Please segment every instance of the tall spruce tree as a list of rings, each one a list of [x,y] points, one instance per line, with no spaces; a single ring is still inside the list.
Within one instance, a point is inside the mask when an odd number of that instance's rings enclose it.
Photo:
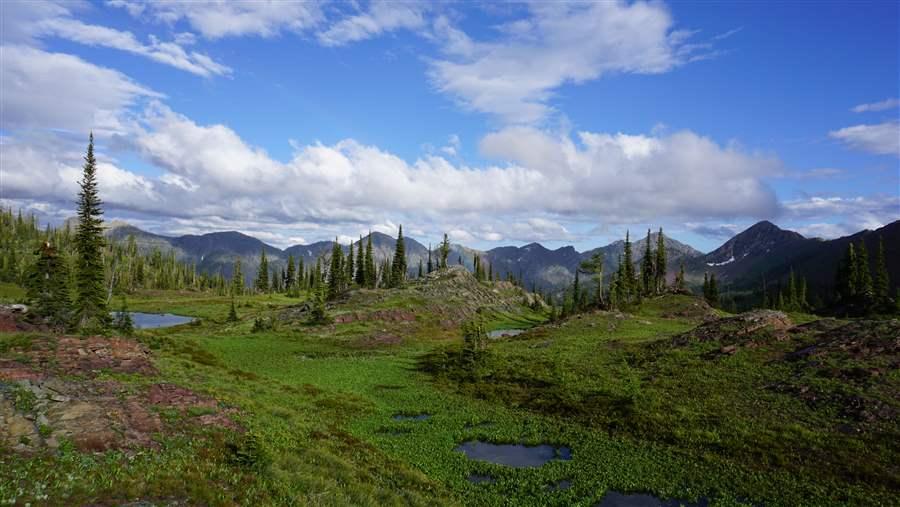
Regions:
[[[353,242],[351,241],[346,259],[345,260],[345,282],[348,288],[354,283],[355,279],[355,272],[354,253]]]
[[[683,261],[680,265],[679,273],[676,275],[675,282],[675,288],[677,291],[681,291],[685,290],[685,277],[684,264]]]
[[[890,279],[887,267],[883,237],[880,236],[878,250],[876,256],[875,274],[873,286],[876,300],[880,303],[885,303],[889,301],[890,297],[889,291],[890,289]]]
[[[654,268],[655,257],[651,247],[651,232],[649,228],[647,232],[644,255],[641,264],[641,274],[642,290],[644,295],[648,296],[652,295],[655,291],[656,278]]]
[[[256,291],[266,293],[269,289],[269,271],[268,262],[264,247],[261,251],[261,253],[255,286]]]
[[[371,289],[375,289],[377,282],[377,275],[372,243],[372,234],[370,230],[367,240],[365,264],[366,274],[366,286]]]
[[[241,266],[241,261],[238,257],[234,262],[232,278],[231,283],[232,295],[241,295],[244,290],[244,280],[242,271]]]
[[[427,269],[427,273],[431,273],[434,269],[432,258],[432,247],[430,243],[429,244],[428,248]]]
[[[856,270],[857,266],[856,255],[853,243],[850,242],[843,258],[838,266],[835,283],[838,294],[843,301],[848,302],[856,295],[856,282],[857,284]]]
[[[331,260],[329,272],[327,297],[330,301],[336,299],[343,291],[343,279],[344,275],[343,264],[343,251],[336,237],[333,244],[331,256]]]
[[[439,268],[448,268],[448,259],[450,251],[450,244],[449,239],[447,234],[445,233],[442,241],[439,247],[440,261]]]
[[[366,287],[366,264],[364,254],[362,237],[361,234],[357,243],[357,267],[355,279],[357,285],[361,287]]]
[[[405,249],[405,243],[402,230],[402,225],[400,225],[395,245],[394,255],[391,270],[391,274],[390,287],[401,287],[405,282],[407,274],[407,265]]]
[[[629,231],[626,231],[626,235],[624,247],[624,255],[622,261],[624,265],[621,279],[619,281],[622,286],[622,290],[624,295],[624,302],[631,303],[635,299],[638,291],[635,271],[633,263],[632,252],[632,246]]]
[[[583,309],[583,302],[581,298],[580,271],[576,268],[572,289],[573,298],[572,301],[572,313],[577,313]]]
[[[294,257],[291,253],[288,258],[288,262],[287,269],[285,275],[285,289],[290,293],[292,293],[295,287],[296,283],[296,269]]]
[[[708,287],[709,295],[707,301],[712,307],[717,308],[719,307],[719,290],[718,285],[715,274],[711,273],[709,278]]]
[[[857,265],[856,270],[857,282],[856,284],[858,293],[865,302],[871,302],[874,298],[874,294],[873,281],[870,269],[867,248],[864,241],[860,239],[857,250]]]
[[[662,227],[660,227],[658,232],[656,254],[655,268],[656,282],[656,293],[662,293],[666,290],[667,280],[666,282],[667,270],[667,254],[665,244],[665,239]]]
[[[107,306],[107,300],[104,288],[104,273],[103,250],[105,244],[102,225],[102,202],[99,197],[96,175],[96,162],[93,151],[93,136],[91,132],[83,169],[83,177],[79,183],[80,187],[77,215],[79,221],[75,238],[75,247],[77,252],[76,275],[77,296],[75,302],[75,309],[79,326],[87,330],[108,328],[111,319]]]

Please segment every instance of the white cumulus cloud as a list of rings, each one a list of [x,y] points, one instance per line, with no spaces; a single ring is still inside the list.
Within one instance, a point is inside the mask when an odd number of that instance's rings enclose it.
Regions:
[[[878,124],[864,124],[852,126],[829,132],[829,136],[840,141],[853,149],[880,155],[895,155],[900,157],[900,121],[888,121]]]

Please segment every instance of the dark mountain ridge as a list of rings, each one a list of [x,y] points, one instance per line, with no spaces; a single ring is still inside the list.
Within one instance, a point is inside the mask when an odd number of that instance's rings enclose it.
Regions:
[[[862,231],[850,236],[829,240],[804,238],[800,233],[782,229],[767,221],[759,222],[736,235],[711,252],[705,254],[666,235],[668,279],[672,280],[683,262],[689,285],[699,286],[705,273],[715,274],[723,290],[748,293],[759,290],[763,283],[776,287],[787,278],[792,269],[796,275],[806,279],[812,290],[827,291],[833,286],[834,272],[849,243],[864,240],[870,253],[870,262],[874,264],[879,238],[883,238],[893,288],[900,285],[900,220],[874,231]],[[284,268],[290,255],[307,266],[314,265],[318,258],[329,258],[333,242],[323,241],[280,249],[251,236],[234,231],[172,237],[150,233],[126,224],[114,224],[106,233],[112,238],[121,242],[132,236],[143,251],[172,249],[178,258],[195,263],[201,272],[231,275],[235,259],[241,259],[244,277],[249,282],[256,276],[261,251],[265,250],[271,269]],[[539,243],[531,243],[520,247],[503,245],[483,252],[453,243],[448,263],[461,263],[471,270],[478,254],[501,279],[511,275],[523,281],[524,287],[556,292],[571,284],[579,265],[597,253],[603,257],[605,278],[617,268],[624,251],[624,240],[619,240],[604,246],[579,253],[572,245],[550,250]],[[428,248],[413,238],[405,237],[409,275],[416,276],[420,262],[425,266],[428,256]],[[376,264],[394,255],[395,237],[374,231],[371,235]],[[639,265],[645,251],[646,235],[632,242],[634,264]],[[650,233],[651,248],[656,246],[657,233]],[[432,245],[433,259],[437,262],[436,245]],[[354,257],[358,250],[354,243]],[[344,245],[345,254],[350,246]]]

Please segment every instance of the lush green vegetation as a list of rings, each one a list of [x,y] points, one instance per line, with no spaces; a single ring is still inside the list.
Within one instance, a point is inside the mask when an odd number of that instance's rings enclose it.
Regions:
[[[171,291],[144,292],[129,299],[133,309],[195,315],[201,323],[138,333],[138,338],[153,348],[157,364],[160,378],[216,397],[223,404],[239,408],[244,436],[221,430],[184,430],[159,436],[159,451],[82,454],[65,445],[59,453],[28,457],[0,451],[0,498],[33,503],[111,502],[137,499],[180,499],[213,505],[287,503],[326,505],[459,504],[592,505],[609,489],[685,499],[708,497],[720,505],[738,504],[740,499],[772,505],[889,504],[896,489],[897,422],[887,421],[858,435],[844,435],[834,429],[841,419],[833,405],[814,410],[792,395],[761,387],[792,372],[791,365],[773,361],[790,343],[758,337],[761,346],[718,357],[719,343],[692,343],[676,348],[669,337],[693,328],[707,311],[693,297],[671,296],[646,300],[636,315],[589,313],[509,339],[491,340],[475,375],[454,370],[462,340],[458,331],[439,328],[440,317],[415,288],[387,291],[357,291],[332,314],[419,308],[414,322],[357,321],[318,326],[283,316],[298,300],[281,295],[241,296],[236,301],[239,323],[227,323],[232,298]],[[571,447],[572,461],[554,461],[535,469],[515,469],[469,460],[453,450],[460,442],[477,439],[499,443],[549,443]],[[487,328],[527,327],[542,317],[524,308],[482,311]],[[818,389],[862,391],[864,386],[811,375]],[[888,398],[898,382],[897,371],[881,364],[889,372],[874,395]],[[252,321],[258,317],[272,318],[275,330],[252,333]],[[374,342],[367,338],[380,332],[402,336],[401,342]],[[396,421],[392,415],[431,414],[425,421]],[[497,482],[474,484],[465,479],[471,474],[490,475]],[[558,491],[550,486],[562,480],[571,480],[572,488]],[[0,344],[21,339],[21,334],[0,335]]]

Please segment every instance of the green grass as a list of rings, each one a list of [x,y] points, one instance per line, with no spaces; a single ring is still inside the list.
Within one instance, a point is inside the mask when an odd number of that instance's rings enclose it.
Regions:
[[[0,303],[20,303],[24,301],[26,296],[26,293],[24,289],[18,285],[6,282],[0,282]]]
[[[608,489],[692,500],[705,495],[716,505],[737,505],[742,498],[771,505],[889,505],[893,494],[882,480],[897,455],[896,444],[873,435],[852,438],[835,434],[833,409],[814,410],[790,396],[758,388],[789,373],[789,367],[769,360],[786,345],[776,342],[716,359],[707,358],[715,344],[669,347],[667,337],[692,329],[698,319],[671,315],[691,309],[694,299],[680,297],[647,301],[636,316],[596,313],[573,318],[558,326],[540,326],[514,338],[493,340],[476,373],[459,371],[459,331],[439,327],[440,316],[422,312],[414,322],[357,322],[328,326],[282,323],[272,332],[251,333],[253,317],[273,316],[298,299],[249,295],[238,300],[239,324],[225,324],[231,298],[185,293],[145,293],[128,299],[132,310],[167,312],[200,317],[201,324],[138,333],[138,338],[153,348],[161,380],[176,383],[216,397],[223,405],[238,407],[245,434],[192,430],[180,420],[205,414],[203,410],[167,416],[181,430],[159,437],[160,449],[153,452],[84,454],[65,448],[59,454],[28,457],[0,452],[0,499],[16,498],[19,503],[84,503],[169,498],[193,504],[408,505],[594,505]],[[572,461],[554,461],[535,469],[516,469],[469,460],[454,450],[459,443],[475,439],[501,443],[549,443],[572,448]],[[335,312],[422,307],[422,301],[407,291],[389,294],[364,291]],[[534,328],[545,316],[524,308],[514,311],[486,310],[489,329]],[[404,337],[401,344],[365,345],[367,337],[382,332]],[[29,342],[26,336],[0,334],[0,353]],[[489,484],[469,484],[468,474],[488,474],[497,480]],[[425,421],[395,421],[394,414],[431,414]],[[548,485],[570,479],[573,488],[554,492]],[[836,389],[837,380],[814,378],[823,388]],[[856,467],[855,476],[840,476],[848,467]]]

